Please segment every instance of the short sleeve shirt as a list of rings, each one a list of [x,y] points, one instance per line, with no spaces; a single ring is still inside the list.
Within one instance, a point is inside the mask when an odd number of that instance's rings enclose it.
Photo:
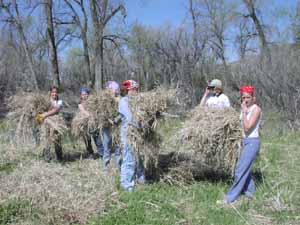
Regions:
[[[226,95],[222,93],[221,95],[217,96],[212,96],[208,98],[206,102],[206,106],[209,108],[220,109],[224,109],[230,107],[230,103],[229,99]]]
[[[51,107],[56,108],[62,109],[63,105],[63,101],[61,100],[54,100],[56,101],[51,101]]]

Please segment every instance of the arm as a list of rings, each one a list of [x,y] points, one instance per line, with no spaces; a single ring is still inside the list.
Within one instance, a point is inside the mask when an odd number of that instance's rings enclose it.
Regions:
[[[90,116],[90,113],[86,110],[82,104],[79,104],[78,107],[80,111],[81,112],[87,116]]]
[[[245,134],[246,133],[250,131],[255,125],[259,119],[261,114],[261,110],[257,105],[253,111],[248,121],[247,116],[247,107],[243,106],[243,103],[242,105],[242,121]]]
[[[208,88],[207,87],[202,98],[200,102],[200,106],[203,107],[207,104],[206,103],[209,92]]]
[[[60,100],[59,99],[56,106],[51,108],[51,109],[46,112],[45,112],[42,114],[45,120],[48,116],[49,117],[52,116],[56,114],[60,111],[63,106],[63,102]]]
[[[43,114],[44,118],[46,119],[48,117],[52,116],[56,114],[60,111],[60,108],[59,107],[55,107],[53,108],[48,111],[44,113]]]

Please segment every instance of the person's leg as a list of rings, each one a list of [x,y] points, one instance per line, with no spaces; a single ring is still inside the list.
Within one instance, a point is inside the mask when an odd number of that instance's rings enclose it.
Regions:
[[[102,131],[102,142],[104,150],[103,153],[103,165],[105,170],[106,170],[110,162],[111,156],[111,148],[110,150],[111,144],[111,139],[110,135],[109,130],[108,128],[103,128]]]
[[[43,157],[46,162],[50,162],[51,160],[51,145],[50,134],[50,130],[46,125],[42,125],[41,132],[42,133],[41,136],[42,140],[45,144],[44,148],[43,149]]]
[[[124,149],[123,150],[123,159],[121,167],[121,172],[120,176],[121,180],[121,187],[125,189],[126,191],[130,191],[132,190],[134,186],[135,170],[136,165],[134,153],[133,152],[128,145],[125,145]]]
[[[115,149],[114,155],[115,167],[119,170],[117,171],[121,171],[121,162],[122,160],[120,147],[118,146],[116,146]]]
[[[63,160],[63,156],[62,147],[61,135],[59,134],[57,134],[59,133],[55,131],[55,137],[54,144],[56,156],[56,159],[59,161]]]
[[[97,150],[98,153],[100,158],[103,158],[104,152],[104,147],[98,132],[97,132],[93,134],[93,139],[96,146]]]
[[[235,178],[233,184],[230,189],[226,196],[226,201],[229,202],[234,202],[243,191],[248,180],[249,182],[251,178],[251,171],[253,163],[256,157],[259,150],[259,139],[247,139],[243,141],[243,149],[238,163],[236,169],[235,174]],[[250,182],[249,183],[250,185],[250,183],[254,185],[254,183]]]
[[[253,198],[255,191],[255,185],[254,181],[252,177],[252,173],[251,172],[244,187],[243,192],[248,198]]]
[[[83,136],[84,144],[85,142],[86,151],[88,155],[89,156],[93,155],[94,152],[92,146],[91,140],[91,136],[87,134]]]
[[[144,162],[142,158],[138,153],[137,155],[137,161],[136,172],[136,176],[138,180],[138,183],[143,184],[145,183],[145,173]]]

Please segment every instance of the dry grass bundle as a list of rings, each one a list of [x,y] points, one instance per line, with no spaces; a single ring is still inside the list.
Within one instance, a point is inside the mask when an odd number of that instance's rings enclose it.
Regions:
[[[118,114],[118,104],[114,97],[108,90],[104,90],[99,92],[98,92],[93,95],[89,96],[89,97],[86,103],[86,110],[91,114],[89,118],[90,123],[95,123],[100,130],[105,127],[112,127],[112,124],[108,121],[114,119]]]
[[[89,116],[85,115],[84,113],[78,112],[74,118],[72,122],[72,133],[77,137],[78,137],[84,134],[91,133],[98,130],[100,131],[104,128],[109,128],[114,137],[114,141],[118,140],[117,135],[118,137],[118,132],[113,131],[117,128],[110,122],[118,115],[118,103],[112,94],[108,90],[104,90],[91,95],[90,95],[88,99],[84,104],[85,109],[89,112]]]
[[[129,126],[128,131],[128,142],[129,144],[137,154],[143,158],[145,167],[148,170],[153,168],[153,166],[156,167],[157,161],[159,155],[160,149],[160,144],[162,141],[160,134],[153,130],[151,127],[140,129],[135,128],[131,126]]]
[[[169,108],[175,103],[174,98],[175,90],[172,89],[168,90],[161,88],[159,88],[152,91],[141,93],[135,96],[130,99],[130,108],[132,112],[134,121],[142,122],[143,126],[139,129],[129,125],[128,134],[128,142],[138,154],[144,158],[145,162],[146,169],[147,169],[147,165],[151,166],[156,165],[162,140],[159,134],[155,130],[158,124],[158,119],[162,113],[167,112]]]
[[[68,128],[63,117],[60,115],[53,115],[55,116],[47,117],[41,126],[41,139],[42,143],[47,143],[45,142],[53,143],[59,141],[64,134],[65,134],[68,129]]]
[[[87,134],[89,129],[88,128],[88,119],[89,121],[88,115],[85,114],[79,111],[79,112],[76,113],[75,116],[72,121],[71,128],[72,134],[76,137],[81,137],[83,135]]]
[[[11,129],[14,133],[15,141],[17,145],[32,144],[33,142],[37,127],[35,119],[36,115],[43,112],[47,111],[49,109],[50,105],[49,97],[45,94],[41,93],[31,93],[21,92],[11,97],[7,100],[7,104],[10,110],[7,116],[8,120],[8,125],[9,123]]]
[[[151,127],[155,128],[157,120],[156,120],[158,116],[162,113],[167,112],[169,108],[175,105],[175,90],[173,89],[169,89],[169,90],[162,88],[158,88],[152,91],[140,93],[136,96],[131,98],[130,101],[130,107],[133,114],[133,118],[137,121],[143,121],[144,123],[148,123]]]
[[[192,165],[198,164],[207,170],[215,171],[219,173],[222,172],[225,174],[233,174],[236,163],[240,153],[241,130],[240,126],[239,115],[235,110],[231,108],[223,110],[216,110],[198,107],[192,111],[188,120],[186,120],[183,126],[172,139],[175,146],[179,146],[179,152],[187,155],[190,160]]]
[[[88,218],[103,213],[106,206],[116,200],[116,190],[114,183],[113,176],[108,176],[102,173],[100,169],[94,169],[99,167],[99,162],[92,160],[85,160],[70,164],[64,165],[53,163],[46,163],[42,161],[31,160],[18,165],[13,172],[6,176],[0,176],[0,204],[10,200],[16,199],[21,200],[30,201],[34,208],[38,209],[43,216],[40,222],[43,224],[85,224]]]

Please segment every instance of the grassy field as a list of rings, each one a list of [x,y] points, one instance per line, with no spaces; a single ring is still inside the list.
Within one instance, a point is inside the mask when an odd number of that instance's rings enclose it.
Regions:
[[[33,148],[27,148],[17,149],[10,145],[5,135],[6,129],[2,127],[0,152],[1,156],[0,165],[0,224],[87,224],[94,225],[98,224],[113,225],[118,224],[122,225],[147,224],[159,225],[176,224],[225,224],[300,224],[300,141],[299,137],[300,133],[288,131],[284,123],[279,124],[280,119],[278,115],[270,115],[264,125],[261,152],[255,166],[255,173],[257,188],[255,199],[250,202],[242,201],[242,204],[231,207],[222,208],[216,205],[216,200],[222,199],[232,180],[212,182],[206,181],[197,181],[190,185],[182,185],[172,186],[161,183],[148,184],[143,186],[138,186],[134,192],[127,193],[120,190],[117,173],[112,169],[108,176],[102,172],[101,163],[97,160],[89,160],[78,157],[74,161],[44,163],[40,156],[40,151]],[[69,153],[74,153],[83,146],[79,146],[75,151],[72,145],[64,146]],[[166,136],[171,135],[172,126],[169,124],[165,130]]]

